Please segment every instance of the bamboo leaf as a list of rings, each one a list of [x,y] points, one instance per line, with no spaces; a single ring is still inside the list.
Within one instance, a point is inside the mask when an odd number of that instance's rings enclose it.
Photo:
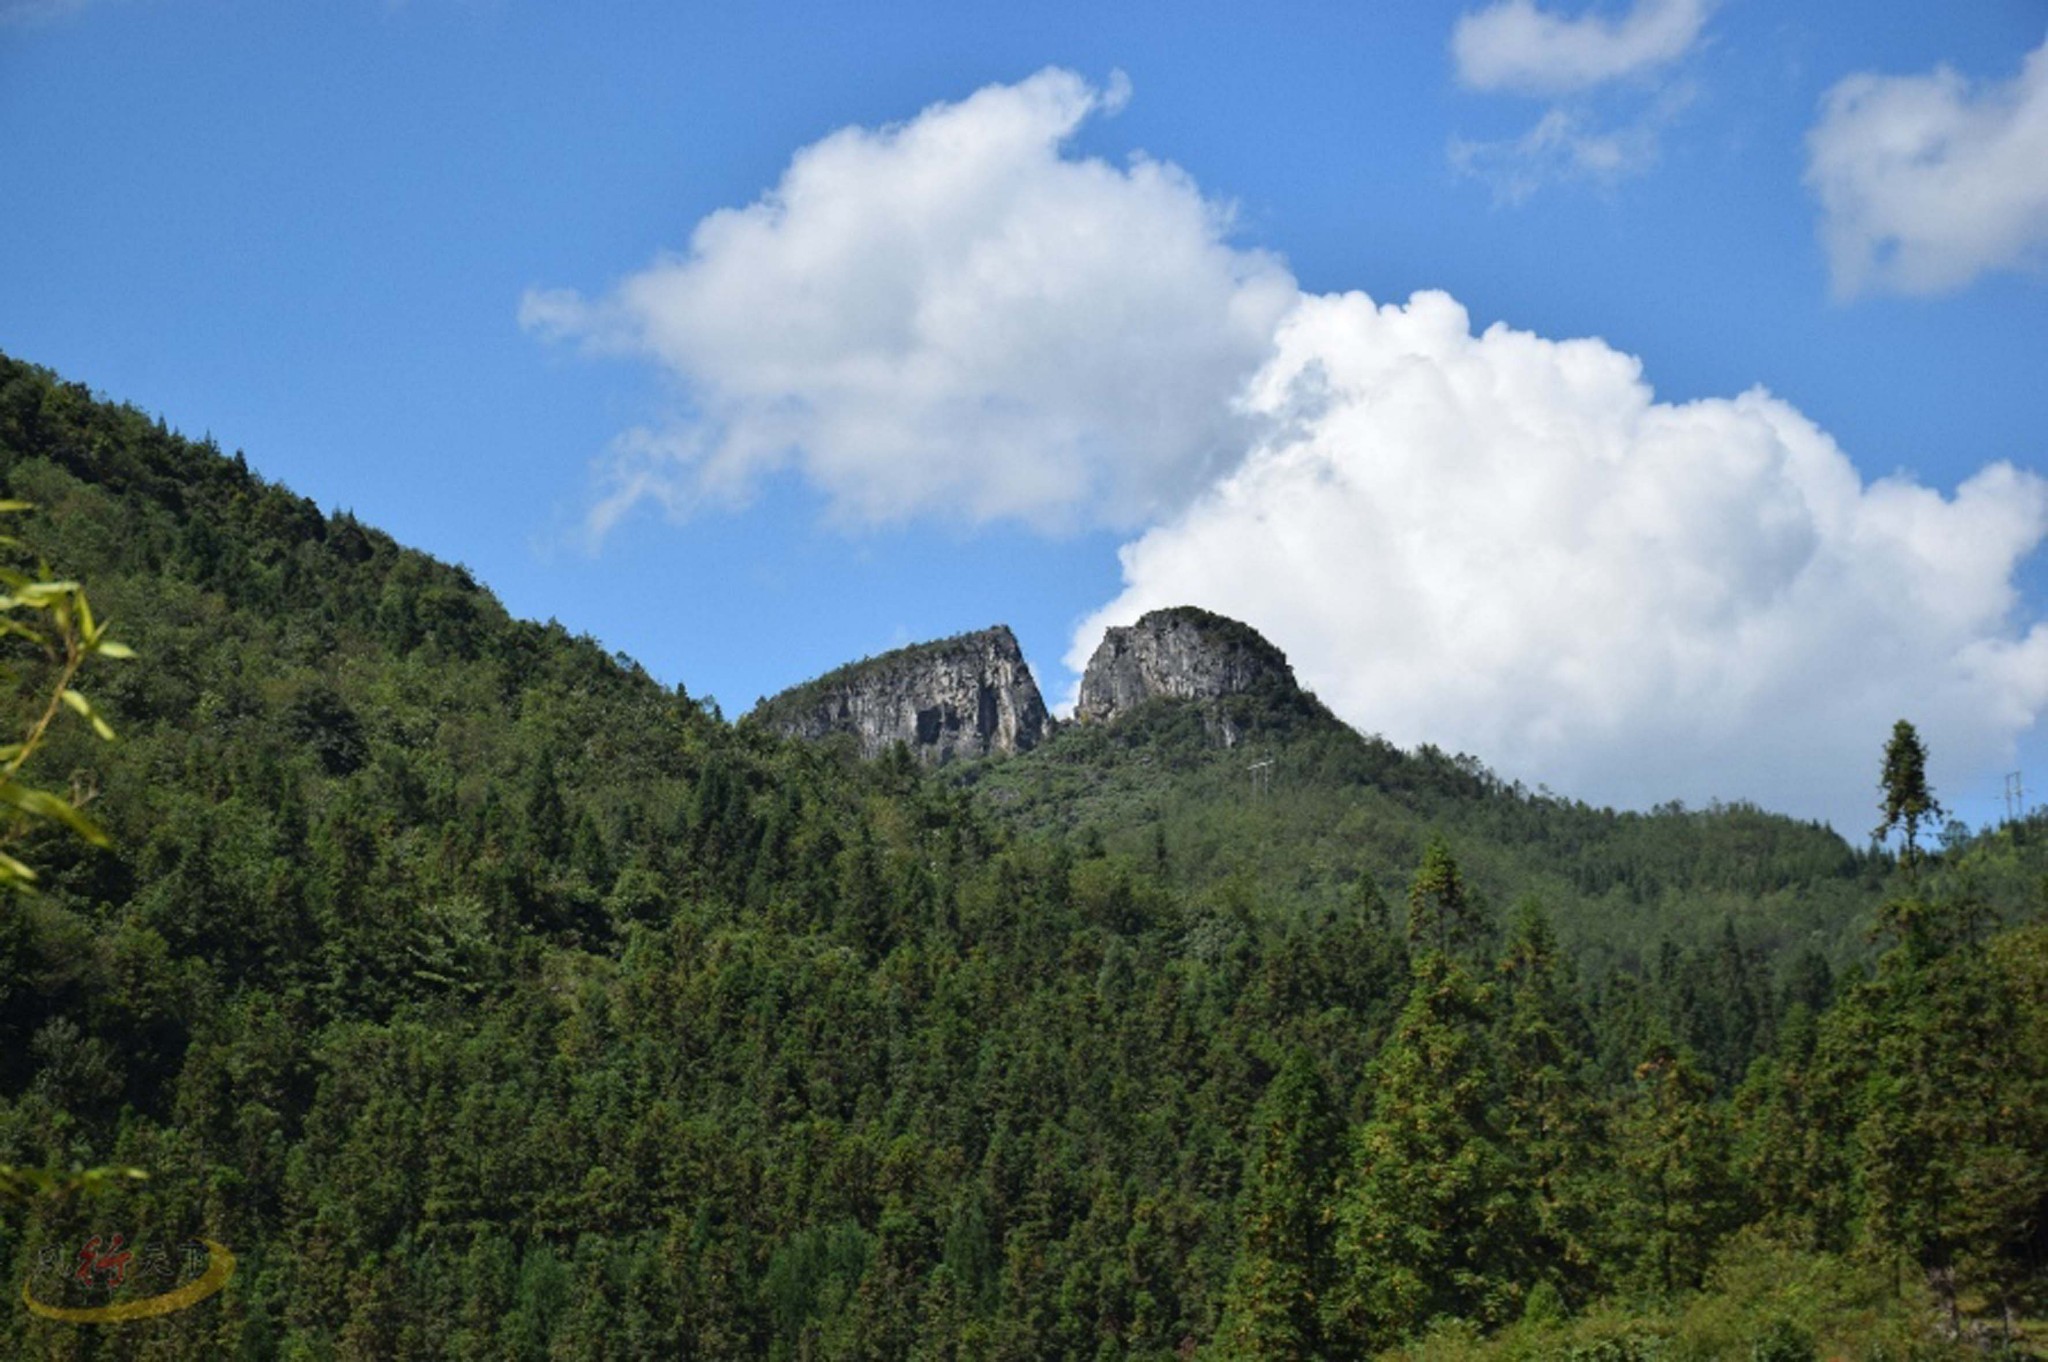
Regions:
[[[76,581],[33,581],[19,587],[16,593],[23,603],[38,606],[60,603],[80,589]]]
[[[116,735],[109,724],[96,712],[83,694],[72,688],[66,688],[62,693],[62,699],[66,705],[88,720],[96,734],[105,740],[112,741]]]
[[[69,802],[51,793],[24,786],[12,780],[0,780],[0,804],[11,806],[29,814],[62,822],[84,840],[94,845],[104,847],[112,846],[111,839],[100,827]]]

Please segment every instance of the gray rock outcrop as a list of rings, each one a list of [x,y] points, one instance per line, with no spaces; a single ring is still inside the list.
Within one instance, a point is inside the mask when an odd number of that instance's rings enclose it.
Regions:
[[[1029,750],[1047,737],[1053,724],[1017,642],[1007,625],[901,649],[848,665],[762,702],[748,718],[784,735],[815,740],[841,733],[853,733],[864,756],[879,756],[901,741],[925,764]]]
[[[1149,612],[1131,626],[1110,628],[1086,667],[1079,690],[1074,719],[1084,723],[1109,722],[1154,699],[1211,700],[1258,691],[1293,694],[1299,689],[1284,654],[1249,626],[1195,607],[1178,607]],[[1238,734],[1225,719],[1219,735],[1229,744]]]

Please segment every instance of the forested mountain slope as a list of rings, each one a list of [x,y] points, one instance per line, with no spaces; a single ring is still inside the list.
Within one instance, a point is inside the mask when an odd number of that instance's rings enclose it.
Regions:
[[[1504,784],[1475,759],[1426,747],[1412,754],[1345,727],[1310,697],[1283,693],[1236,696],[1214,705],[1241,739],[1223,748],[1201,707],[1156,700],[1112,725],[1068,725],[1050,745],[1016,760],[970,768],[959,774],[1003,820],[1022,829],[1098,837],[1109,849],[1163,865],[1169,884],[1203,890],[1238,877],[1257,884],[1269,908],[1311,913],[1350,894],[1359,875],[1372,875],[1383,893],[1396,898],[1431,834],[1457,842],[1473,883],[1503,910],[1521,895],[1538,898],[1588,965],[1650,970],[1665,943],[1692,949],[1716,940],[1731,922],[1744,942],[1780,969],[1809,949],[1838,966],[1867,956],[1866,918],[1890,870],[1889,859],[1853,847],[1831,831],[1740,804],[1695,810],[1670,805],[1646,814],[1615,812]]]
[[[20,532],[58,570],[81,577],[140,657],[91,677],[118,743],[65,728],[36,759],[47,782],[75,778],[115,849],[18,828],[7,847],[42,870],[43,892],[0,905],[0,1165],[142,1167],[150,1177],[97,1198],[34,1195],[0,1206],[0,1273],[43,1301],[106,1300],[65,1272],[93,1233],[160,1248],[206,1237],[235,1251],[235,1278],[207,1302],[112,1329],[0,1312],[0,1356],[464,1358],[1357,1356],[1453,1318],[1580,1348],[1702,1336],[1683,1303],[1768,1296],[1788,1337],[1934,1346],[1936,1301],[1983,1322],[2039,1301],[2046,944],[2038,924],[1996,935],[1963,881],[1991,885],[2007,918],[2032,912],[2042,830],[2010,829],[1904,884],[1890,862],[1749,811],[1633,820],[1525,798],[1433,753],[1410,757],[1304,717],[1246,715],[1276,761],[1269,794],[1244,799],[1243,747],[1219,754],[1192,712],[1163,707],[953,776],[735,726],[560,627],[514,621],[472,580],[41,370],[0,358],[0,491],[36,503]],[[1841,984],[1867,926],[1885,954],[1867,979]],[[1552,910],[1596,964],[1577,968],[1543,911]],[[1715,1263],[1783,1266],[1747,1287]],[[8,680],[25,704],[39,677],[26,656]],[[1783,942],[1765,924],[1805,913]]]

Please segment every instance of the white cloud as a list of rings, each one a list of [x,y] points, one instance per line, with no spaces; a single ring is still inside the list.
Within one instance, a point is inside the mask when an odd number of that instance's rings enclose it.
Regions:
[[[1698,39],[1710,8],[1709,0],[1638,0],[1626,14],[1612,19],[1591,12],[1569,19],[1538,7],[1532,0],[1502,0],[1486,8],[1460,17],[1453,31],[1452,49],[1460,82],[1473,89],[1544,95],[1568,94],[1647,73],[1672,63],[1689,51]]]
[[[1840,82],[1824,97],[1821,119],[1809,134],[1807,183],[1821,199],[1822,231],[1836,292],[1843,297],[1874,289],[1924,295],[1959,288],[1986,271],[2038,264],[2048,246],[2048,40],[2026,56],[2020,73],[2010,81],[1977,87],[1945,65],[1926,75],[1895,77],[1859,73]]]
[[[1192,602],[1247,620],[1290,652],[1303,679],[1360,728],[1473,753],[1505,773],[1603,803],[1749,798],[1861,832],[1871,824],[1875,753],[1899,716],[1919,723],[1933,750],[1937,785],[1998,768],[2048,705],[2048,629],[2022,611],[2014,570],[2048,535],[2048,481],[1994,464],[1946,496],[1899,477],[1866,482],[1823,431],[1765,391],[1679,405],[1656,402],[1637,361],[1597,340],[1555,341],[1497,326],[1474,336],[1462,307],[1437,293],[1385,308],[1360,295],[1304,297],[1278,260],[1231,244],[1229,211],[1173,167],[1144,159],[1119,167],[1066,150],[1074,130],[1124,97],[1051,70],[880,130],[844,129],[798,153],[774,190],[752,206],[706,217],[683,252],[657,261],[599,298],[535,291],[521,309],[531,329],[653,361],[685,387],[691,418],[622,436],[594,531],[643,502],[683,514],[707,498],[737,501],[775,469],[802,477],[848,519],[1130,524],[1122,593],[1076,633],[1068,662],[1078,671],[1106,626],[1159,606]],[[1563,155],[1593,130],[1558,130]]]
[[[1648,170],[1658,159],[1660,130],[1690,97],[1689,88],[1679,88],[1634,121],[1603,127],[1581,110],[1559,106],[1550,108],[1529,131],[1516,138],[1490,142],[1453,136],[1448,149],[1453,169],[1491,184],[1497,204],[1520,204],[1548,184],[1575,181],[1590,182],[1605,187]]]
[[[683,253],[657,261],[594,302],[564,291],[529,292],[520,315],[529,329],[654,358],[686,385],[694,418],[671,429],[629,432],[618,447],[611,488],[591,522],[598,532],[642,499],[679,511],[706,497],[742,500],[764,474],[791,466],[828,494],[839,516],[876,523],[931,513],[971,523],[1010,516],[1043,528],[1091,522],[1130,526],[1189,500],[1245,448],[1246,438],[1229,398],[1268,355],[1275,322],[1297,296],[1293,279],[1275,257],[1231,245],[1231,212],[1171,165],[1139,157],[1123,168],[1063,153],[1066,142],[1089,116],[1114,109],[1128,93],[1120,80],[1099,91],[1067,71],[1047,70],[1013,86],[993,86],[884,130],[846,128],[798,152],[777,186],[754,205],[705,217]]]
[[[1553,341],[1498,325],[1474,336],[1463,308],[1444,294],[1381,308],[1361,294],[1307,298],[1280,328],[1278,353],[1255,380],[1244,405],[1274,432],[1204,498],[1123,548],[1124,592],[1077,630],[1067,662],[1078,670],[1106,627],[1157,607],[1191,602],[1251,622],[1289,652],[1302,679],[1351,723],[1399,742],[1471,751],[1504,773],[1596,801],[1639,807],[1666,799],[1749,798],[1863,834],[1870,823],[1876,753],[1895,718],[1913,718],[1929,741],[1941,777],[2001,762],[2048,702],[2048,626],[2016,624],[2015,566],[2048,535],[2048,481],[1998,463],[1947,496],[1898,478],[1865,483],[1830,439],[1792,407],[1762,391],[1680,405],[1656,402],[1637,361],[1597,340]]]
[[[1558,97],[1523,135],[1482,141],[1453,135],[1447,149],[1453,169],[1491,184],[1496,203],[1517,204],[1548,184],[1579,181],[1607,187],[1647,170],[1657,162],[1662,131],[1693,97],[1690,83],[1669,81],[1665,69],[1697,46],[1712,0],[1640,0],[1618,19],[1591,13],[1567,19],[1525,0],[1504,0],[1461,17],[1453,30],[1452,50],[1460,82],[1477,90]]]

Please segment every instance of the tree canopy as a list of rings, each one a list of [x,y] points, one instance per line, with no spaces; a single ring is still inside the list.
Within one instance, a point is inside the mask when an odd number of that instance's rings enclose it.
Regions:
[[[1500,783],[1470,759],[1392,749],[1283,696],[1246,698],[1231,725],[1275,763],[1257,792],[1199,711],[1164,703],[1014,758],[935,773],[742,727],[562,627],[514,620],[467,574],[256,477],[242,460],[0,357],[0,487],[38,508],[18,526],[25,557],[59,565],[142,660],[91,675],[91,710],[122,733],[108,745],[79,713],[42,731],[35,770],[77,774],[105,849],[44,818],[10,844],[38,887],[0,906],[0,1161],[19,1169],[147,1168],[103,1197],[0,1202],[7,1279],[62,1301],[105,1298],[64,1271],[93,1234],[120,1232],[138,1253],[212,1239],[242,1264],[218,1296],[140,1327],[92,1333],[17,1309],[0,1318],[0,1354],[89,1358],[1348,1357],[1381,1346],[1633,1358],[1685,1339],[1693,1355],[1904,1354],[2025,1323],[2042,1308],[2048,1119],[2048,825],[2026,821],[1938,848],[1893,858],[1754,809],[1599,811]],[[15,677],[13,713],[35,715],[59,672]],[[1872,936],[1910,898],[1926,931]]]

